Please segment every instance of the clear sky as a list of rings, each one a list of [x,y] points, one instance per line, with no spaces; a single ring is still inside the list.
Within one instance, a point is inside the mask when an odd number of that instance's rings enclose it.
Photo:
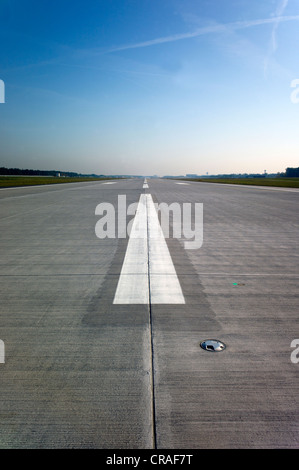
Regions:
[[[5,82],[5,103],[0,104],[0,166],[104,174],[183,175],[187,173],[207,174],[284,171],[287,166],[299,167],[299,104],[291,99],[291,82],[299,77],[299,0],[107,0],[0,0],[0,78]]]

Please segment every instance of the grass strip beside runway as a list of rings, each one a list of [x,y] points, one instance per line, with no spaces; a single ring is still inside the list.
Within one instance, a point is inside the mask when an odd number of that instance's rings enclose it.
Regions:
[[[295,188],[299,188],[299,178],[184,178],[184,180],[192,181],[197,182],[220,183],[225,184],[233,184],[265,186],[290,187]]]
[[[73,183],[78,182],[99,181],[112,179],[107,177],[100,177],[96,178],[90,177],[62,177],[24,176],[0,176],[0,188],[26,186],[45,185],[52,184]]]

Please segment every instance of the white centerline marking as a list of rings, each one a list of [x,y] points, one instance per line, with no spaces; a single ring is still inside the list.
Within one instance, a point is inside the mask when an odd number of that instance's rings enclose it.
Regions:
[[[178,182],[174,184],[183,185],[190,185],[190,183]]]
[[[181,288],[172,259],[160,225],[156,209],[150,194],[146,194],[147,205],[148,227],[148,247],[150,291],[150,296],[151,304],[185,304],[185,300]]]
[[[185,304],[185,300],[158,218],[154,203],[150,194],[141,194],[136,214],[134,219],[126,253],[121,272],[113,303],[118,304]]]
[[[147,218],[146,201],[142,195],[141,195],[133,223],[127,248],[118,284],[113,303],[116,304],[149,304],[149,299],[148,263],[147,230]]]

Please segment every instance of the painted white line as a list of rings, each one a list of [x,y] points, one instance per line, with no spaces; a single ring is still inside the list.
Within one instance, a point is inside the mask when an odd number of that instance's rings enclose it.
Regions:
[[[185,300],[159,221],[158,216],[152,198],[151,194],[141,194],[136,214],[134,219],[126,253],[121,272],[113,303],[118,304],[185,304]]]
[[[150,194],[146,194],[147,205],[148,227],[148,241],[149,245],[148,249],[150,290],[150,298],[151,304],[185,304],[185,300],[181,288],[171,256],[168,249],[158,217],[156,209]]]
[[[143,194],[141,195],[132,227],[126,253],[113,303],[116,304],[149,304],[149,299],[148,263],[147,221],[147,216],[146,201]]]
[[[14,190],[33,189],[31,188],[39,189],[43,189],[49,187],[56,187],[60,186],[60,187],[64,186],[64,189],[59,190],[59,191],[68,189],[68,190],[72,189],[75,190],[82,189],[86,189],[92,186],[98,186],[98,184],[115,184],[118,182],[111,182],[91,181],[92,182],[87,181],[83,184],[87,185],[85,187],[81,187],[77,188],[73,186],[81,184],[84,182],[57,183],[47,184],[34,185],[6,187],[4,188],[0,188],[0,191]]]
[[[149,188],[148,184],[146,183],[144,184],[143,185],[143,189],[148,188]]]
[[[178,182],[174,184],[183,185],[190,185],[190,183]]]
[[[18,190],[35,188],[38,189],[42,189],[46,187],[55,187],[63,185],[73,185],[77,183],[51,183],[53,184],[49,184],[31,185],[24,186],[10,187],[0,188],[0,191],[11,190]]]
[[[0,364],[4,364],[5,362],[5,346],[3,341],[1,339],[0,342]]]

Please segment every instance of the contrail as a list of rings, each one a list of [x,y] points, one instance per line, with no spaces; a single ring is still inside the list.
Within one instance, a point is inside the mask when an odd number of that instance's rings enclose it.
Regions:
[[[274,23],[272,31],[272,50],[275,51],[276,51],[277,47],[276,32],[279,25],[280,24],[282,15],[284,11],[288,4],[288,1],[290,0],[282,0],[279,5],[276,12],[277,17],[275,22]]]
[[[229,30],[236,30],[254,27],[255,26],[270,24],[274,24],[274,39],[275,37],[275,32],[280,22],[299,21],[299,15],[287,16],[280,16],[282,15],[271,18],[254,20],[250,21],[242,21],[229,23],[221,25],[214,25],[200,28],[192,32],[173,35],[154,39],[133,44],[124,45],[112,48],[106,51],[106,53],[132,49],[148,47],[182,40],[197,37],[208,34],[225,32]],[[284,10],[289,0],[283,0],[281,7],[278,11],[284,11]]]
[[[264,65],[264,76],[267,77],[269,63],[272,57],[277,49],[277,31],[278,27],[282,20],[282,18],[288,18],[282,16],[288,4],[289,0],[281,0],[276,10],[275,15],[273,18],[274,19],[272,31],[271,35],[271,39],[269,47],[269,51],[267,57],[265,58]]]

